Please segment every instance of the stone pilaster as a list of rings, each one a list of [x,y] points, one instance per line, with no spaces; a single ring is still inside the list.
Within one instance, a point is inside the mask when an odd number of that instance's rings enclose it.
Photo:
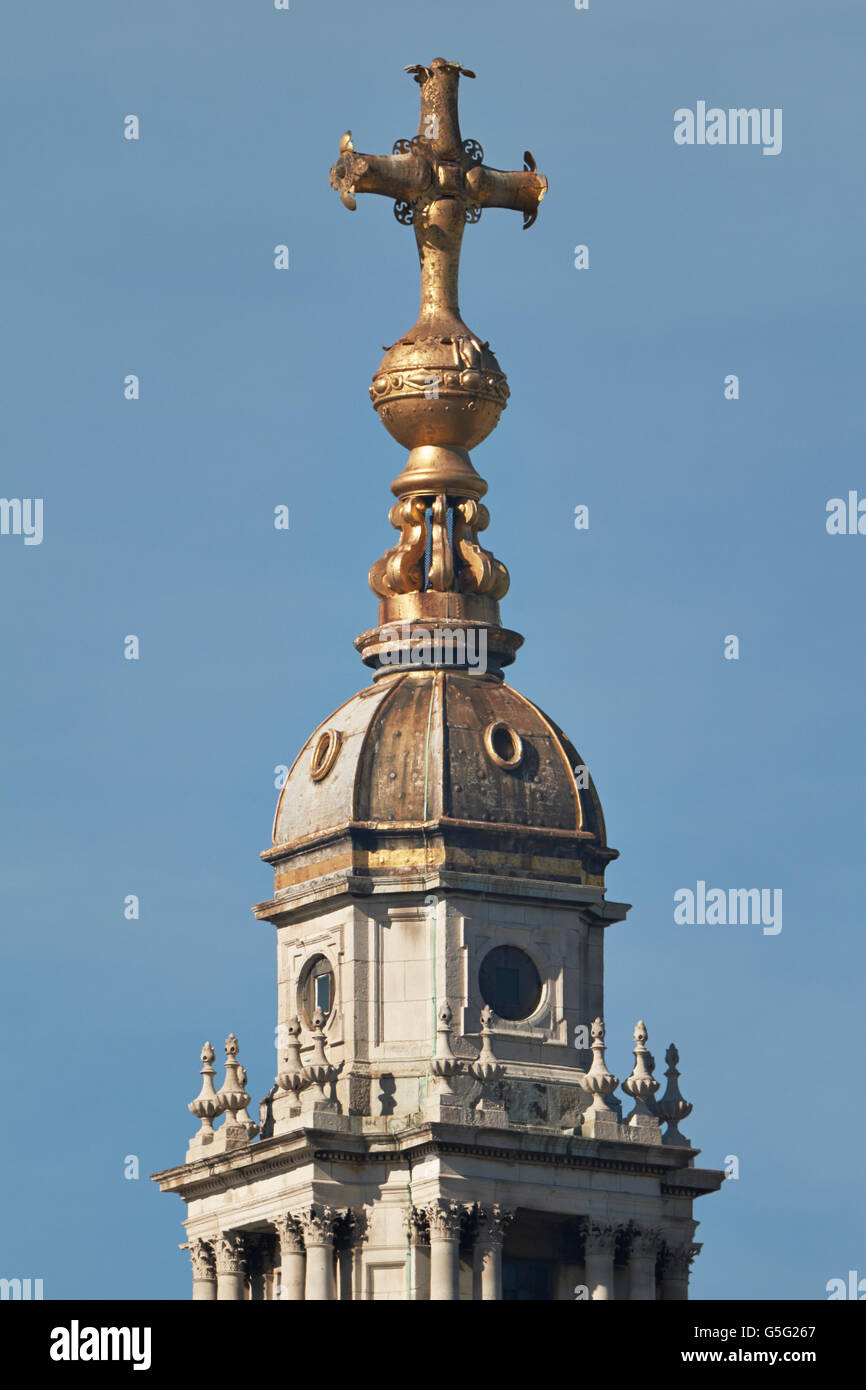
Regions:
[[[425,1301],[430,1299],[430,1236],[428,1215],[426,1209],[413,1206],[409,1211],[407,1220],[411,1252],[411,1268],[410,1301]]]
[[[217,1299],[221,1301],[238,1301],[244,1299],[246,1284],[246,1262],[244,1238],[240,1232],[228,1231],[220,1234],[215,1241],[217,1284]]]
[[[186,1248],[189,1250],[193,1273],[192,1300],[197,1301],[214,1301],[217,1297],[217,1281],[214,1250],[211,1242],[197,1238],[190,1241]]]
[[[355,1273],[361,1247],[367,1235],[367,1219],[364,1210],[349,1208],[338,1214],[335,1224],[335,1246],[337,1261],[337,1298],[341,1301],[352,1301],[355,1296]]]

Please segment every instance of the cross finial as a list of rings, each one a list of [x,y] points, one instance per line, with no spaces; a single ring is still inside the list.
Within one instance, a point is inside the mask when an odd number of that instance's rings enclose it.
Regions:
[[[416,652],[406,622],[456,617],[460,629],[481,625],[496,633],[497,651],[487,653],[493,669],[512,660],[522,638],[501,628],[497,604],[508,588],[508,570],[477,542],[490,517],[480,500],[488,488],[471,463],[468,454],[493,431],[509,396],[508,382],[488,344],[466,326],[460,314],[458,291],[459,258],[465,224],[477,222],[484,208],[499,207],[522,211],[525,228],[533,224],[548,183],[527,151],[523,170],[507,172],[486,166],[481,144],[461,136],[458,111],[458,80],[475,75],[457,62],[435,57],[430,64],[407,67],[420,87],[420,118],[417,136],[398,140],[388,156],[356,152],[350,130],[340,140],[339,156],[329,175],[345,206],[354,211],[357,193],[373,193],[393,199],[397,221],[414,228],[421,270],[421,305],[417,323],[387,350],[369,388],[373,405],[391,435],[411,451],[406,466],[391,487],[398,499],[389,516],[401,539],[370,571],[370,585],[381,600],[378,630],[363,635],[356,641],[366,662],[374,667]],[[392,618],[402,623],[402,635],[390,637]],[[455,607],[449,596],[461,595]]]

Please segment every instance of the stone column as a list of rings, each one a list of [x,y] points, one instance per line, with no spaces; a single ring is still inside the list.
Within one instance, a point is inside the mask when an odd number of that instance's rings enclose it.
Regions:
[[[247,1272],[250,1301],[265,1301],[268,1296],[268,1284],[271,1266],[270,1255],[267,1243],[267,1237],[262,1233],[248,1233],[246,1240]]]
[[[656,1299],[656,1281],[655,1274],[657,1257],[661,1239],[660,1232],[654,1228],[635,1228],[632,1233],[628,1264],[628,1301],[648,1301]]]
[[[430,1233],[430,1299],[434,1301],[455,1300],[459,1299],[459,1247],[463,1210],[460,1204],[440,1198],[427,1207]]]
[[[614,1255],[617,1231],[613,1225],[590,1221],[585,1228],[585,1239],[586,1251],[585,1258],[586,1280],[591,1300],[598,1301],[605,1301],[614,1299]]]
[[[481,1299],[502,1301],[502,1247],[505,1233],[515,1214],[501,1208],[497,1203],[489,1206],[483,1206],[480,1211],[476,1247],[479,1259],[481,1279]]]
[[[223,1301],[235,1301],[244,1299],[246,1282],[246,1266],[243,1235],[238,1231],[222,1232],[215,1242],[217,1282],[217,1299]]]
[[[272,1235],[264,1241],[262,1257],[262,1275],[263,1281],[262,1298],[267,1301],[272,1301],[276,1295],[276,1287],[280,1262],[278,1246],[275,1239]]]
[[[334,1228],[337,1214],[330,1207],[314,1203],[301,1214],[306,1250],[306,1267],[305,1298],[309,1301],[330,1301],[336,1299],[334,1244]]]
[[[701,1244],[687,1242],[676,1246],[665,1246],[662,1257],[661,1299],[665,1301],[684,1301],[688,1299],[690,1265],[701,1250]]]
[[[409,1235],[411,1247],[411,1271],[410,1298],[413,1302],[430,1300],[430,1243],[429,1222],[426,1210],[422,1208],[412,1207],[409,1214]]]
[[[262,1232],[258,1238],[256,1255],[255,1278],[250,1277],[250,1298],[270,1302],[275,1296],[276,1271],[279,1267],[279,1255],[275,1236],[270,1232]]]
[[[353,1301],[355,1294],[355,1276],[356,1262],[360,1257],[361,1246],[367,1235],[367,1222],[364,1210],[348,1208],[337,1214],[335,1225],[335,1244],[337,1267],[337,1299],[341,1301]]]
[[[188,1246],[193,1270],[192,1300],[197,1301],[214,1301],[217,1297],[217,1287],[214,1248],[210,1242],[198,1238],[190,1241]]]
[[[279,1283],[279,1297],[280,1301],[303,1300],[305,1296],[306,1256],[301,1221],[289,1212],[276,1219],[274,1223],[279,1243],[280,1268]]]

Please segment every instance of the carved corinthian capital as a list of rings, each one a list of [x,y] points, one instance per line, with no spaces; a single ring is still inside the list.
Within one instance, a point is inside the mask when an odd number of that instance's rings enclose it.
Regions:
[[[678,1245],[666,1245],[662,1253],[662,1268],[664,1275],[678,1279],[688,1279],[691,1265],[702,1248],[702,1243],[686,1242]]]
[[[281,1255],[303,1253],[305,1247],[302,1223],[298,1216],[291,1213],[285,1213],[274,1219],[273,1224],[279,1240]]]
[[[212,1242],[197,1238],[190,1241],[188,1246],[193,1272],[193,1279],[197,1281],[206,1281],[215,1279],[215,1254]]]
[[[644,1259],[655,1258],[662,1243],[662,1236],[659,1228],[647,1227],[633,1227],[630,1233],[630,1251],[633,1258]]]
[[[501,1247],[508,1228],[514,1218],[514,1212],[503,1208],[499,1204],[481,1205],[478,1211],[478,1243],[485,1248]]]
[[[430,1235],[429,1217],[427,1209],[413,1206],[408,1213],[407,1222],[410,1240],[413,1246],[420,1246],[429,1247]]]
[[[336,1213],[334,1226],[335,1242],[338,1248],[344,1251],[349,1250],[361,1245],[368,1239],[368,1221],[366,1213],[363,1208],[347,1208]]]
[[[443,1198],[439,1198],[425,1208],[428,1220],[431,1239],[439,1239],[456,1240],[460,1238],[462,1220],[464,1215],[464,1208],[460,1203]]]
[[[217,1273],[221,1275],[236,1274],[243,1274],[246,1270],[246,1258],[244,1238],[240,1232],[229,1231],[221,1233],[214,1242]]]
[[[583,1224],[583,1231],[587,1253],[610,1255],[614,1252],[620,1228],[613,1224],[588,1220]]]
[[[304,1240],[306,1247],[328,1245],[333,1244],[338,1213],[330,1206],[314,1203],[298,1215],[303,1229]]]

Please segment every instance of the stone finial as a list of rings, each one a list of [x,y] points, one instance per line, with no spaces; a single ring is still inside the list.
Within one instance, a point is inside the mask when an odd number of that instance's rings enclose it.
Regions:
[[[633,1031],[635,1064],[631,1075],[622,1083],[623,1089],[635,1102],[634,1108],[626,1120],[626,1124],[631,1132],[630,1137],[639,1142],[654,1144],[660,1142],[661,1129],[653,1098],[660,1085],[652,1074],[655,1062],[645,1045],[649,1034],[643,1021],[639,1021]]]
[[[201,1051],[200,1057],[203,1064],[201,1068],[202,1086],[198,1096],[188,1104],[189,1111],[201,1121],[201,1126],[191,1144],[201,1146],[212,1144],[214,1136],[213,1120],[225,1110],[224,1098],[215,1091],[213,1084],[215,1069],[212,1064],[216,1055],[210,1043],[206,1042]]]
[[[313,1016],[312,1053],[309,1061],[303,1069],[310,1088],[308,1102],[313,1108],[325,1106],[333,1109],[338,1108],[335,1102],[329,1101],[325,1093],[324,1087],[335,1082],[339,1074],[339,1069],[330,1062],[326,1055],[326,1037],[324,1031],[325,1015],[321,1009],[317,1008]]]
[[[433,1083],[422,1108],[429,1119],[453,1122],[471,1122],[471,1111],[463,1109],[461,1100],[451,1085],[452,1080],[463,1071],[464,1063],[455,1057],[451,1045],[452,1011],[448,1002],[444,1001],[438,1012],[435,1052],[429,1064]]]
[[[504,1067],[495,1057],[492,1044],[492,1025],[494,1017],[493,1009],[486,1005],[481,1012],[481,1048],[478,1058],[470,1064],[468,1069],[473,1076],[485,1086],[501,1078],[504,1073]]]
[[[463,1063],[454,1056],[451,1044],[451,1036],[453,1015],[449,1004],[446,1000],[439,1009],[438,1018],[435,1055],[431,1060],[430,1069],[435,1079],[437,1093],[440,1099],[448,1099],[455,1103],[457,1098],[450,1084],[451,1079],[462,1071]]]
[[[300,1053],[300,1040],[301,1026],[299,1017],[295,1016],[283,1025],[287,1039],[278,1064],[279,1070],[276,1079],[279,1090],[279,1100],[288,1099],[290,1113],[300,1113],[300,1093],[312,1083],[302,1063]]]
[[[259,1125],[251,1119],[246,1110],[251,1098],[246,1090],[247,1074],[238,1061],[239,1044],[236,1036],[230,1033],[225,1043],[225,1078],[218,1094],[222,1098],[226,1112],[226,1118],[220,1132],[228,1143],[241,1143],[251,1140],[259,1131]]]
[[[248,1078],[245,1068],[239,1064],[237,1074],[238,1080],[246,1095],[246,1099],[243,1105],[234,1115],[235,1123],[241,1124],[247,1132],[247,1137],[251,1139],[259,1132],[260,1126],[248,1115],[246,1107],[250,1104],[250,1097],[246,1092]]]
[[[609,1098],[620,1082],[606,1067],[605,1024],[598,1016],[591,1025],[593,1061],[581,1082],[582,1088],[592,1096],[592,1103],[584,1115],[581,1133],[584,1137],[618,1139],[619,1111]]]
[[[681,1096],[678,1081],[680,1073],[678,1069],[679,1055],[677,1047],[672,1043],[665,1053],[667,1085],[664,1095],[656,1102],[656,1111],[668,1125],[662,1139],[663,1144],[690,1147],[690,1141],[678,1131],[680,1121],[685,1120],[694,1107]]]
[[[503,1077],[505,1069],[495,1056],[492,1043],[493,1023],[495,1016],[491,1007],[485,1006],[481,1012],[481,1047],[478,1057],[468,1065],[467,1069],[474,1079],[481,1084],[482,1091],[475,1110],[476,1118],[489,1125],[498,1125],[507,1124],[507,1114],[503,1105],[492,1101],[489,1094],[490,1088]]]

